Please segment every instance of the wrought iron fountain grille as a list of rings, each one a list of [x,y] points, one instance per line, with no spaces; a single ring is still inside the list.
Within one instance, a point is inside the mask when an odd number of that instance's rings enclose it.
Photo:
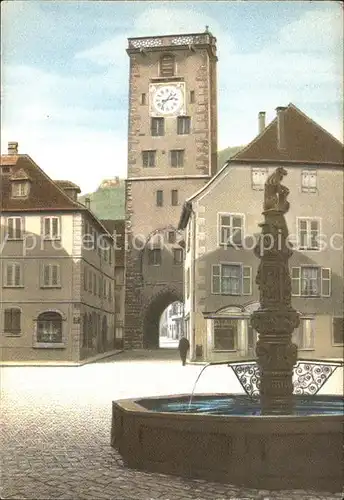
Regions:
[[[329,379],[338,367],[344,366],[344,362],[336,361],[325,362],[324,360],[305,360],[299,359],[293,369],[293,376],[294,394],[305,395],[316,395],[320,389]],[[251,361],[229,363],[228,366],[232,368],[241,385],[247,394],[252,397],[259,396],[260,378],[260,369],[256,360]]]

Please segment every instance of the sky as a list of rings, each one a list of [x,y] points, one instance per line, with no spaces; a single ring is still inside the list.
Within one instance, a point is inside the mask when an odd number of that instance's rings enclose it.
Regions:
[[[292,103],[343,142],[343,8],[340,1],[226,1],[200,2],[175,1],[167,2],[153,1],[23,1],[1,1],[1,152],[6,154],[8,141],[18,141],[20,153],[29,155],[52,179],[68,179],[78,184],[83,193],[95,191],[103,179],[116,176],[127,177],[127,134],[129,58],[126,53],[127,37],[203,32],[206,25],[217,39],[218,53],[218,133],[219,149],[246,144],[258,134],[258,111],[266,111],[267,123],[275,117],[275,108]]]

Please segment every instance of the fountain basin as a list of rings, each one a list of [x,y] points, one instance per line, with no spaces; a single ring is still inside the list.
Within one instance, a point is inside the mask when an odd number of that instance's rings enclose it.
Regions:
[[[257,489],[309,489],[321,491],[341,492],[343,480],[343,399],[339,396],[295,396],[296,415],[260,416],[259,403],[243,395],[204,394],[195,396],[189,410],[190,395],[175,395],[151,398],[127,399],[113,402],[112,417],[111,445],[119,451],[128,467],[157,472],[224,482]]]

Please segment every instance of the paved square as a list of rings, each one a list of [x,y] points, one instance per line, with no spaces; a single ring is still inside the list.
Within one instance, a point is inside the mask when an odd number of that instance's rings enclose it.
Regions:
[[[199,480],[190,480],[172,476],[142,472],[125,468],[118,453],[110,447],[111,401],[119,398],[190,392],[201,367],[194,365],[182,367],[176,351],[162,350],[148,353],[140,351],[120,354],[104,361],[79,367],[1,367],[1,499],[24,499],[113,500],[117,499],[148,500],[162,499],[179,500],[195,499],[204,500],[245,499],[314,500],[318,499],[339,500],[343,495],[297,491],[285,491],[275,492],[252,490]],[[236,381],[225,366],[207,369],[201,379],[197,390],[235,390]]]

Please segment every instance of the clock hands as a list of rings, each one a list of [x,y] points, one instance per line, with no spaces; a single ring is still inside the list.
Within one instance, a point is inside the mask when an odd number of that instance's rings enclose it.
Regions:
[[[163,110],[165,108],[165,104],[169,101],[172,100],[176,101],[177,99],[177,98],[176,94],[171,92],[167,98],[162,100],[161,102],[162,102],[161,106]]]

